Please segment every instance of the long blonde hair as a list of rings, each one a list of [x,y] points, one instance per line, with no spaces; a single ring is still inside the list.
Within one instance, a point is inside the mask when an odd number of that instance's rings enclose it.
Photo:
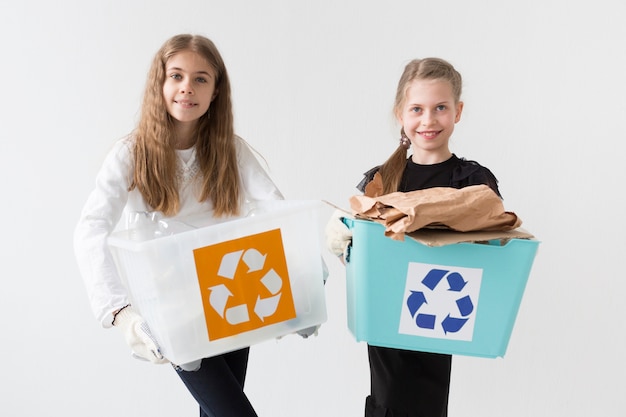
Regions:
[[[239,212],[240,192],[239,175],[237,161],[230,83],[223,59],[212,41],[202,36],[185,34],[181,34],[168,39],[155,55],[147,78],[140,119],[134,134],[134,172],[130,190],[137,188],[150,206],[168,216],[174,215],[180,211],[174,131],[173,123],[167,111],[163,94],[163,87],[166,75],[165,66],[169,58],[183,51],[191,51],[199,54],[212,66],[216,74],[215,86],[216,96],[210,105],[210,109],[197,123],[195,134],[197,138],[195,147],[202,177],[200,201],[212,200],[215,216],[233,215]]]
[[[460,101],[462,89],[462,78],[459,72],[448,62],[439,58],[425,58],[412,60],[406,65],[397,87],[396,95],[394,105],[394,114],[398,113],[404,105],[406,98],[406,92],[410,83],[416,80],[442,80],[450,83],[456,104]],[[382,178],[383,188],[383,193],[385,194],[397,191],[399,187],[406,164],[407,150],[401,143],[394,152],[380,168],[379,172]],[[402,130],[400,135],[404,136],[404,131]]]

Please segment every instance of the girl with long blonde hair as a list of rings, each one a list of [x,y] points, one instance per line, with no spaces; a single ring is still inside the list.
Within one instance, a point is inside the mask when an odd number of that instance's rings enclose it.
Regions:
[[[75,252],[94,314],[104,328],[115,326],[121,330],[134,355],[154,363],[167,363],[143,318],[130,304],[128,293],[117,272],[107,244],[109,234],[124,223],[123,218],[139,213],[156,213],[163,218],[174,219],[193,215],[222,218],[240,214],[245,201],[283,199],[281,194],[243,139],[234,134],[230,84],[224,61],[213,42],[202,36],[183,34],[168,39],[155,55],[148,76],[138,125],[132,133],[116,143],[106,158],[98,174],[95,187],[88,198],[75,231]],[[243,390],[249,352],[246,348],[187,364],[176,364],[174,368],[199,404],[200,416],[251,417],[257,415]]]

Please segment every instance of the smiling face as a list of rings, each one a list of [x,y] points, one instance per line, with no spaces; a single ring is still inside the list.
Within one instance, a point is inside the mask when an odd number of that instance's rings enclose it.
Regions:
[[[216,94],[215,85],[216,76],[213,67],[200,55],[192,51],[181,51],[168,59],[165,65],[165,80],[163,86],[163,95],[168,113],[174,121],[175,126],[180,136],[183,132],[188,133],[192,131],[200,117],[205,117],[212,101]]]
[[[448,144],[456,123],[460,120],[463,104],[455,100],[450,82],[437,79],[416,79],[411,82],[406,90],[405,100],[397,110],[396,115],[412,145],[413,153],[413,161],[419,164],[432,164],[445,161],[451,156]]]

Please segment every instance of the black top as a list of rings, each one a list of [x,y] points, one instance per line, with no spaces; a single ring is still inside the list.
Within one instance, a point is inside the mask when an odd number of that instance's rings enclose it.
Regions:
[[[460,189],[468,186],[485,184],[491,188],[500,196],[496,178],[492,172],[487,168],[474,161],[470,161],[453,155],[447,160],[440,163],[428,165],[422,165],[414,163],[411,157],[407,158],[406,165],[400,184],[398,191],[406,192],[435,187],[450,187]],[[380,168],[380,166],[376,166],[365,173],[363,179],[356,187],[363,193],[366,185],[373,179],[375,174]]]
[[[451,355],[429,353],[368,345],[371,380],[371,393],[366,399],[366,416],[447,416],[451,366]],[[496,178],[489,169],[475,162],[459,158],[453,154],[447,161],[431,165],[422,165],[414,163],[411,158],[407,159],[406,165],[398,191],[406,192],[435,187],[445,187],[462,188],[467,186],[485,184],[491,188],[500,196]],[[365,173],[365,178],[356,186],[363,193],[366,187],[380,167],[376,167]]]

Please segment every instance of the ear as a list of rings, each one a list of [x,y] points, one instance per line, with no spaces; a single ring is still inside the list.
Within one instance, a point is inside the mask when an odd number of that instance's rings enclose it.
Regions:
[[[461,101],[459,101],[456,106],[456,110],[455,123],[457,123],[460,121],[462,112],[464,105],[465,104]]]
[[[211,100],[211,102],[216,98],[218,94],[218,90],[215,90],[213,93]]]

